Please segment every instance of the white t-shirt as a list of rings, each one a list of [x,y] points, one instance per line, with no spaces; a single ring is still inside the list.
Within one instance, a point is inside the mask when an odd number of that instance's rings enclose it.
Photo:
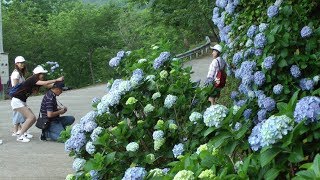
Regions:
[[[14,84],[14,80],[17,80],[18,78],[18,83],[21,83],[25,81],[25,79],[22,75],[21,77],[19,73],[16,69],[12,72],[11,77],[11,82],[12,86],[14,86],[18,84]]]
[[[226,66],[226,62],[221,58],[219,57],[217,58],[212,60],[211,65],[210,63],[209,70],[207,76],[207,78],[211,78],[216,79],[216,75],[217,75],[219,69],[219,65],[220,65],[220,69],[222,69]],[[219,60],[219,64],[218,66],[218,62]]]

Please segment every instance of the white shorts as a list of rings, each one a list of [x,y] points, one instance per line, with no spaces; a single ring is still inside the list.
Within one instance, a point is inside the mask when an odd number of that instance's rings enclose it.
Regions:
[[[13,110],[18,109],[16,108],[26,107],[27,107],[27,106],[26,102],[24,102],[17,98],[13,97],[11,101],[11,106]]]

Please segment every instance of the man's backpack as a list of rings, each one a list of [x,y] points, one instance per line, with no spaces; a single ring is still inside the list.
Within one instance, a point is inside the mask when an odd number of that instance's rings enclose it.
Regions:
[[[20,83],[10,89],[9,93],[8,93],[10,97],[13,97],[16,93],[20,91],[23,84],[23,83],[24,82]]]
[[[219,69],[217,73],[214,86],[217,88],[223,88],[225,86],[226,82],[227,75],[224,69],[226,68],[221,69],[220,66],[219,62],[217,59]]]

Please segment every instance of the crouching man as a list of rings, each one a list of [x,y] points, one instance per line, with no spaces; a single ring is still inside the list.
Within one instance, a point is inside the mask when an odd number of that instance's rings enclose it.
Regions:
[[[73,124],[74,120],[76,119],[72,116],[59,116],[65,114],[67,111],[67,107],[63,106],[58,100],[57,102],[56,96],[58,96],[62,93],[64,85],[63,81],[59,82],[55,82],[50,90],[43,97],[40,110],[42,117],[48,117],[50,122],[49,126],[47,129],[43,130],[40,139],[43,140],[47,140],[47,138],[49,138],[54,141],[57,141],[62,131],[65,130],[66,126]],[[57,103],[58,101],[59,105]]]

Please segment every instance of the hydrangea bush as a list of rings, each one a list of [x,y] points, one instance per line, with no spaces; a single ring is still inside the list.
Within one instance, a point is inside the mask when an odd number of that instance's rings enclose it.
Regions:
[[[219,104],[209,106],[207,99],[211,86],[205,87],[199,86],[199,83],[190,81],[191,68],[182,68],[183,61],[175,58],[167,51],[160,48],[130,52],[120,51],[108,64],[115,69],[117,79],[113,79],[108,82],[106,95],[93,103],[94,110],[82,118],[79,123],[72,127],[70,137],[65,143],[65,148],[75,159],[74,168],[76,172],[68,177],[75,179],[89,179],[93,177],[99,179],[179,179],[291,179],[310,163],[320,150],[320,123],[319,76],[320,62],[319,45],[320,29],[319,14],[317,10],[320,6],[319,2],[312,0],[298,1],[294,0],[282,1],[216,0],[216,5],[213,9],[212,21],[218,27],[224,56],[232,68],[233,76],[239,80],[238,88],[232,92],[231,97],[235,106],[229,107]],[[310,179],[315,179],[320,175],[316,174],[308,174]]]

